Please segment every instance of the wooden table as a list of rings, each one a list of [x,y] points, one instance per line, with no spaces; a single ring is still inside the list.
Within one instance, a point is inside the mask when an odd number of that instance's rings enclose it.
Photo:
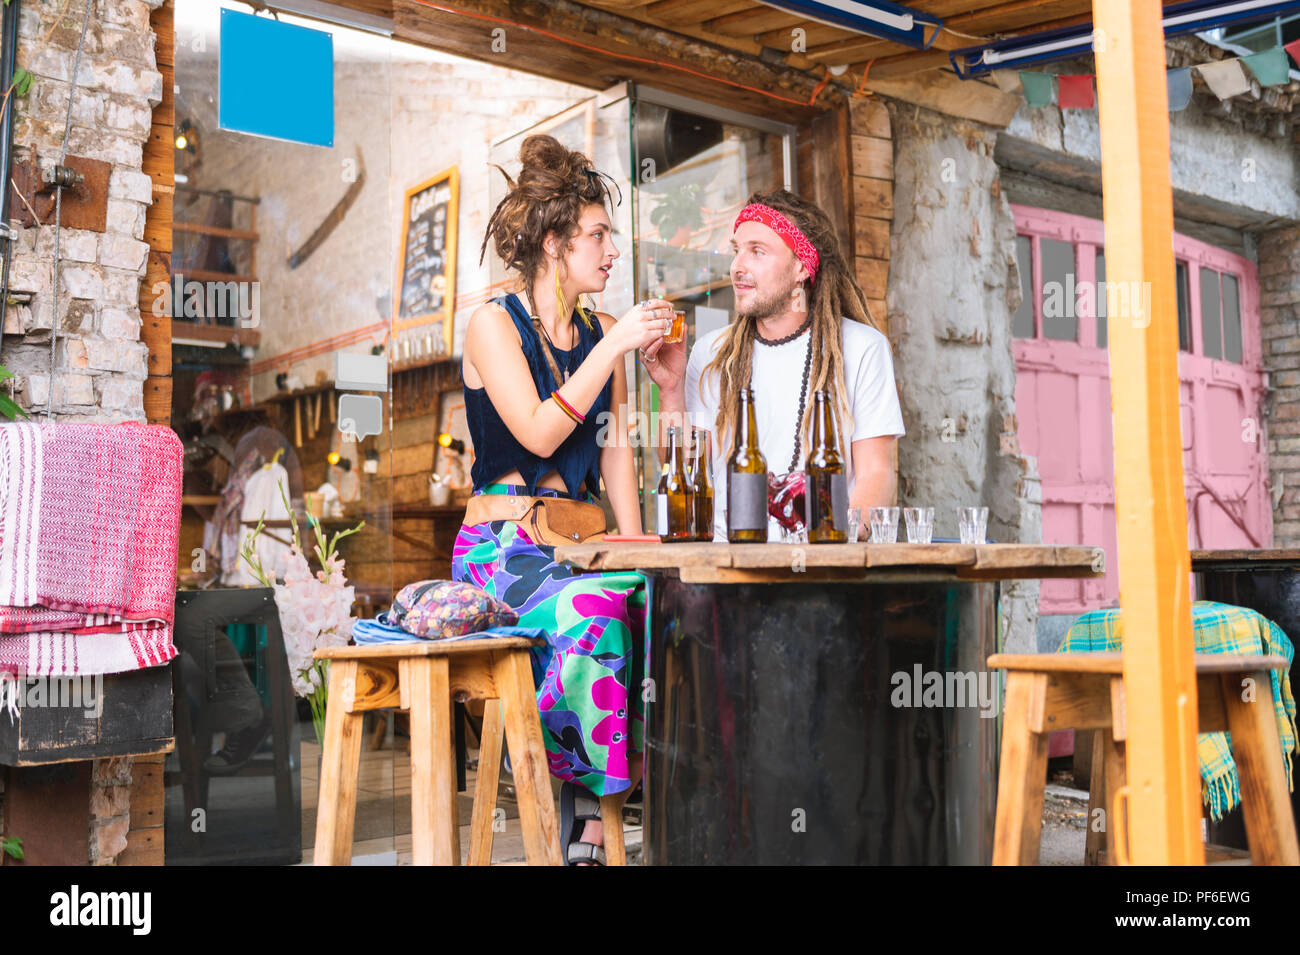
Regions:
[[[1255,610],[1278,625],[1295,644],[1300,644],[1300,549],[1262,549],[1258,550],[1195,550],[1191,552],[1191,566],[1196,578],[1197,598],[1222,602]],[[1242,812],[1234,811],[1218,823],[1210,822],[1209,838],[1212,843],[1233,848],[1248,848]],[[1300,685],[1300,667],[1294,658],[1289,674],[1294,693]],[[1300,790],[1291,794],[1293,815],[1300,829]]]
[[[998,581],[1019,578],[1102,576],[1106,568],[1100,548],[1002,544],[783,545],[593,543],[557,547],[556,557],[588,570],[642,570],[650,580],[646,701],[646,783],[643,847],[646,864],[982,864],[992,857],[1001,686],[984,661],[997,650]]]

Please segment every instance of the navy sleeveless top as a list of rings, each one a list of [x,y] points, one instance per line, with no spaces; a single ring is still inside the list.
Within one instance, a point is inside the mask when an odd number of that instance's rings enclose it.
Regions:
[[[587,492],[599,497],[599,458],[601,450],[597,443],[597,434],[608,421],[601,414],[611,409],[612,373],[591,408],[585,412],[585,418],[549,458],[541,458],[531,453],[518,442],[493,405],[485,388],[464,388],[467,423],[475,454],[471,470],[473,488],[476,492],[516,468],[525,482],[529,495],[536,496],[538,480],[553,470],[557,471],[572,498],[585,499],[580,490],[585,482]],[[545,346],[531,323],[527,309],[514,293],[491,300],[507,309],[519,333],[522,346],[539,398],[545,401],[563,382],[556,382],[542,351]],[[579,341],[572,350],[552,349],[561,372],[574,373],[603,336],[599,321],[593,314],[591,330],[576,312],[570,317],[578,332]]]

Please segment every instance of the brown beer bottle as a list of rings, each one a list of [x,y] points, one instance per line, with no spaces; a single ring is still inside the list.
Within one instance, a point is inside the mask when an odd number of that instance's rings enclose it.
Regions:
[[[838,451],[838,439],[830,393],[825,390],[817,390],[814,397],[813,427],[810,452],[805,465],[806,479],[806,502],[808,537],[809,543],[830,542],[845,542],[847,538],[847,517],[848,495],[843,461]]]
[[[728,462],[727,482],[727,519],[728,541],[732,543],[761,543],[767,541],[768,515],[768,488],[767,463],[759,448],[753,389],[745,388],[740,390],[734,447]]]
[[[711,458],[707,446],[708,432],[693,426],[691,432],[692,449],[691,466],[688,473],[688,480],[690,485],[694,520],[694,541],[711,541],[713,537],[713,491],[711,479]]]
[[[689,503],[689,484],[685,473],[682,443],[682,429],[671,426],[668,430],[668,458],[663,467],[657,493],[657,532],[664,541],[688,541],[692,539],[691,514]]]

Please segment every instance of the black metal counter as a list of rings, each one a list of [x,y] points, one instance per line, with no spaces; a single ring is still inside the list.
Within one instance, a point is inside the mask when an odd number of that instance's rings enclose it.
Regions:
[[[1001,699],[997,676],[983,662],[997,650],[997,580],[1020,577],[1093,576],[1101,571],[1096,549],[1001,545],[843,545],[601,544],[560,547],[556,556],[588,569],[640,569],[651,578],[647,699],[644,857],[646,864],[982,864],[991,860]]]

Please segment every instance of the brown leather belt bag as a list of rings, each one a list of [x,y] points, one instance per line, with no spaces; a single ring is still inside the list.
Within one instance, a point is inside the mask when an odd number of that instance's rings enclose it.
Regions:
[[[603,509],[598,505],[566,498],[521,496],[493,494],[479,494],[471,497],[467,503],[464,524],[471,525],[493,521],[510,521],[518,523],[534,542],[551,546],[585,542],[606,533],[606,519]]]

